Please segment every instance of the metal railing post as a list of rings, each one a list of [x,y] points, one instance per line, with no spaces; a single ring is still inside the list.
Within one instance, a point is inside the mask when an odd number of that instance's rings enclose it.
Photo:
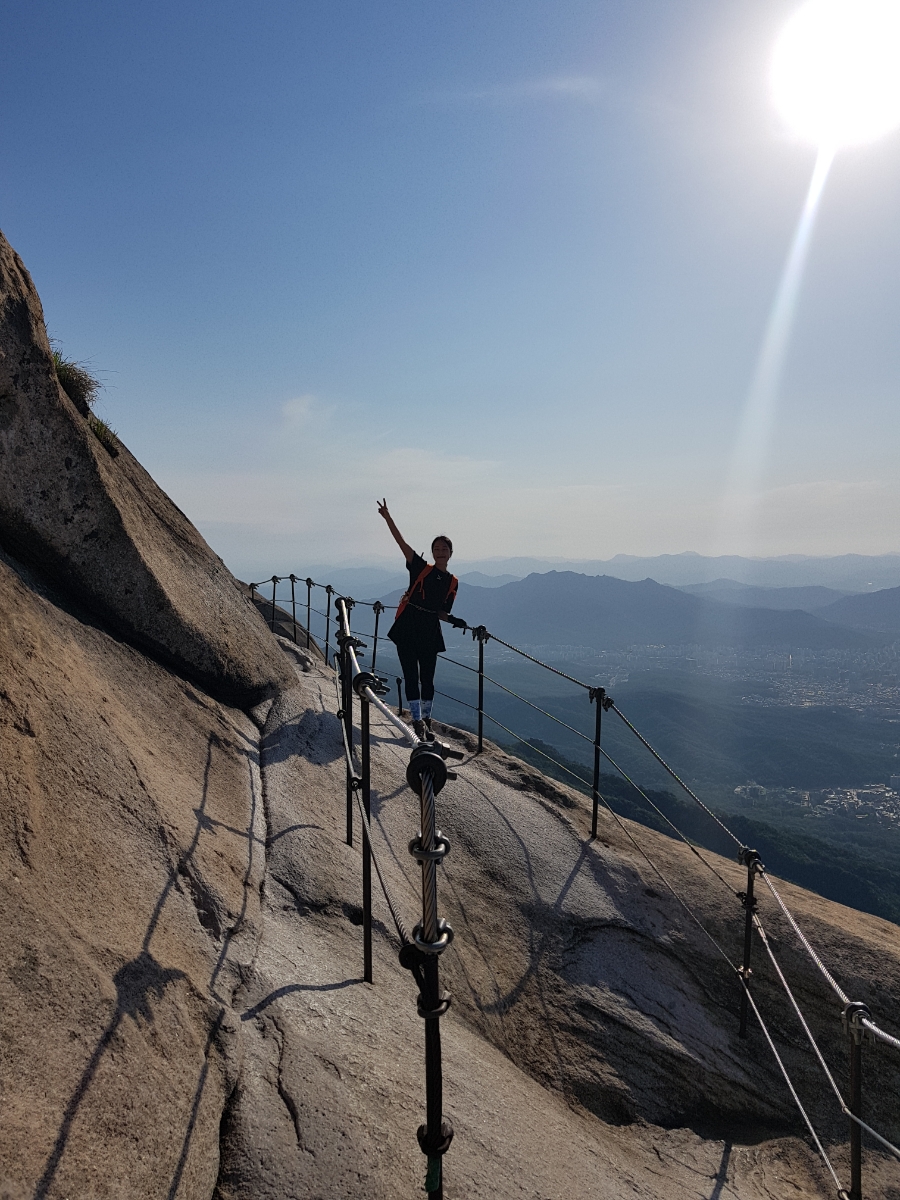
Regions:
[[[478,626],[472,632],[474,637],[478,642],[478,704],[477,708],[478,722],[477,732],[478,736],[478,742],[477,753],[483,753],[484,690],[484,645],[488,635],[484,626]]]
[[[273,588],[271,608],[271,616],[270,627],[273,634],[275,630],[276,598],[276,594],[277,584],[280,578],[273,574],[272,581]]]
[[[868,1007],[860,1002],[852,1002],[845,1007],[843,1014],[843,1023],[850,1040],[849,1085],[849,1111],[858,1118],[862,1120],[862,1042],[865,1035],[865,1029],[861,1022],[871,1017]],[[862,1131],[857,1121],[850,1119],[850,1156],[851,1178],[849,1200],[862,1200]]]
[[[291,604],[292,612],[293,634],[293,639],[295,646],[297,643],[297,632],[296,609],[295,584],[296,578],[292,572],[289,576],[291,587]]]
[[[341,716],[344,726],[346,744],[351,757],[353,750],[353,703],[354,691],[351,666],[351,657],[348,645],[354,645],[354,640],[349,631],[349,612],[353,602],[340,597],[336,605],[337,639],[339,650],[335,653],[340,665],[341,695]],[[353,812],[354,798],[353,793],[354,783],[348,762],[346,785],[346,845],[353,846]],[[362,702],[363,708],[368,707]]]
[[[601,687],[589,689],[589,701],[596,704],[595,725],[595,733],[593,745],[594,756],[593,763],[592,794],[592,815],[591,838],[596,839],[597,835],[599,802],[600,756],[602,716],[604,707],[605,689]]]
[[[363,831],[362,873],[363,905],[363,928],[364,980],[369,983],[373,983],[372,950],[372,875],[371,859],[372,853],[367,831],[364,824]],[[360,699],[361,709],[361,783],[362,801],[367,820],[371,820],[371,771],[370,748],[370,706],[368,701],[363,695]]]
[[[396,676],[396,681],[398,700],[398,714],[401,718],[404,714],[404,711],[402,697],[402,686],[403,680]]]
[[[341,651],[342,712],[345,728],[347,743],[352,755],[353,741],[353,690],[351,678],[349,655],[342,644]],[[348,765],[346,792],[346,845],[353,846],[353,782]]]
[[[378,648],[378,634],[380,614],[385,611],[384,607],[380,602],[376,601],[373,606],[375,618],[373,641],[372,662],[371,670],[375,672]]]
[[[760,857],[756,850],[745,848],[739,852],[738,861],[747,867],[747,891],[738,894],[745,911],[745,920],[743,958],[740,973],[745,986],[741,989],[741,1000],[739,1034],[741,1038],[747,1038],[748,1010],[748,989],[751,973],[751,961],[753,922],[757,906],[757,902],[754,896],[754,886],[755,876],[762,867]]]
[[[331,610],[331,600],[334,589],[330,584],[325,587],[327,595],[326,618],[326,627],[324,645],[324,654],[326,667],[328,664],[328,653],[330,632]]]
[[[311,589],[313,585],[311,578],[307,578],[305,582],[307,589],[307,625],[306,630],[307,634],[306,645],[306,649],[310,648],[311,635],[310,631],[311,617]]]

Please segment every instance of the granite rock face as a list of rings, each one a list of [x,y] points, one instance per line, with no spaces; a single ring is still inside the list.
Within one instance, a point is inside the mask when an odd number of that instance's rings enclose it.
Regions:
[[[208,1197],[219,1173],[219,1120],[239,1070],[240,1040],[231,997],[256,947],[265,824],[258,766],[258,731],[246,714],[212,700],[195,686],[89,622],[26,569],[0,552],[0,946],[0,1197],[58,1200],[109,1197]]]
[[[247,708],[291,682],[282,653],[228,570],[182,513],[121,443],[113,458],[57,383],[38,294],[21,260],[0,233],[0,546],[49,575],[127,639],[221,699]]]

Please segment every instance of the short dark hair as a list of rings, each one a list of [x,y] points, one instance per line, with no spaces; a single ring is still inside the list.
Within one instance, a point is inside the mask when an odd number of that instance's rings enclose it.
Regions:
[[[437,535],[432,541],[431,545],[432,551],[436,542],[441,541],[447,544],[451,556],[453,552],[453,545],[451,539],[445,535]]]

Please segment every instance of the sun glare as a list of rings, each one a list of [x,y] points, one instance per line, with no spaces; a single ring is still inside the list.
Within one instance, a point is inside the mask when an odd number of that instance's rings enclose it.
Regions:
[[[776,107],[795,134],[820,146],[838,147],[874,140],[900,125],[900,0],[807,0],[787,23],[775,47],[771,79]]]

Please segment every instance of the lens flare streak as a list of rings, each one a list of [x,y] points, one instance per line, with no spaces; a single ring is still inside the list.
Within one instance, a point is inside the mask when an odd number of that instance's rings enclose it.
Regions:
[[[822,195],[835,155],[834,147],[821,147],[818,154],[803,209],[794,235],[767,323],[754,375],[745,404],[732,461],[728,488],[723,507],[722,540],[733,548],[737,540],[746,545],[751,529],[754,496],[759,488],[774,418],[787,350],[797,311],[799,294]]]

